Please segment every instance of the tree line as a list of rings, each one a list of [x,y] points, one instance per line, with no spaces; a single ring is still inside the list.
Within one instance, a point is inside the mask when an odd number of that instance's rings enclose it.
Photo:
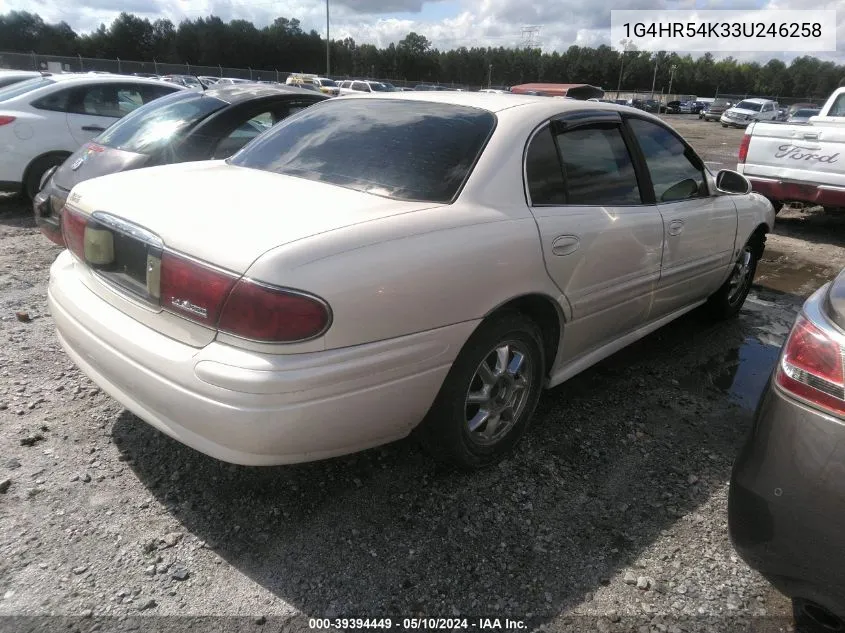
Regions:
[[[331,41],[331,76],[387,78],[475,86],[507,86],[530,82],[589,83],[613,92],[620,83],[623,90],[667,90],[671,81],[673,93],[711,96],[716,93],[795,97],[826,97],[845,76],[845,67],[810,56],[797,57],[788,64],[775,58],[765,63],[743,62],[731,57],[717,60],[709,53],[697,58],[674,53],[620,52],[606,45],[595,48],[571,46],[564,52],[543,52],[533,48],[478,47],[441,50],[434,48],[425,36],[412,32],[400,41],[383,48],[355,42],[352,38]],[[13,11],[0,16],[0,48],[12,52],[103,58],[266,70],[326,73],[325,40],[316,30],[304,31],[299,20],[280,17],[261,29],[245,19],[225,22],[214,16],[174,23],[166,19],[148,20],[123,12],[108,26],[102,24],[92,33],[77,34],[66,22],[46,24],[38,14]]]

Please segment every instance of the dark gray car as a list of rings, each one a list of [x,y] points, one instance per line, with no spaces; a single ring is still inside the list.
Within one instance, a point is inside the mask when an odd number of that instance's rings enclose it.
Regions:
[[[792,599],[797,622],[822,630],[845,630],[845,368],[845,270],[836,279],[813,294],[804,305],[783,348],[772,377],[757,408],[752,434],[735,464],[731,482],[729,500],[729,530],[735,548],[751,567],[761,572],[784,594]]]
[[[96,177],[143,167],[181,162],[227,158],[271,126],[290,115],[328,97],[322,94],[291,86],[248,84],[216,87],[203,91],[179,91],[138,108],[114,124],[92,141],[82,146],[56,169],[47,173],[42,181],[40,192],[32,199],[36,222],[46,236],[57,243],[62,244],[59,214],[72,188],[78,183]]]

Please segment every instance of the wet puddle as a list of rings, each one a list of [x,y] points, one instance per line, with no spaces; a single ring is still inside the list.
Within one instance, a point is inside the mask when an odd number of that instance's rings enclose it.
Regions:
[[[709,388],[718,390],[726,394],[729,400],[747,409],[754,409],[776,363],[780,352],[780,346],[762,342],[757,337],[747,337],[739,347],[731,348],[722,358],[713,358],[699,367],[697,371],[680,381],[682,387],[691,391],[702,391]]]
[[[767,251],[763,259],[759,262],[754,281],[755,284],[772,290],[794,294],[801,297],[807,297],[820,287],[835,277],[839,271],[826,266],[799,261],[792,257],[772,251]]]

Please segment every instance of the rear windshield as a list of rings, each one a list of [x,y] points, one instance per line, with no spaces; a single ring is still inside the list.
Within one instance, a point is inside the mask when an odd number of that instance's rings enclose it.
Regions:
[[[337,85],[334,80],[326,79],[320,79],[319,81],[321,86],[326,87],[337,87]]]
[[[795,111],[792,116],[799,117],[809,117],[817,115],[820,113],[820,109],[800,109]]]
[[[458,105],[381,99],[327,100],[282,122],[229,159],[232,164],[324,182],[399,200],[416,200],[447,203],[454,199],[495,127],[496,117],[488,111]]]
[[[0,89],[0,102],[9,100],[31,91],[35,90],[54,83],[54,80],[44,77],[37,77],[35,78],[12,84],[4,88]]]
[[[748,101],[742,101],[736,105],[735,108],[748,110],[755,111],[760,111],[762,107],[762,104],[754,102]]]
[[[226,103],[216,98],[192,91],[180,91],[155,100],[138,108],[115,123],[97,138],[97,142],[108,147],[136,153],[149,154],[156,151],[168,143],[178,134],[214,112],[224,107]]]

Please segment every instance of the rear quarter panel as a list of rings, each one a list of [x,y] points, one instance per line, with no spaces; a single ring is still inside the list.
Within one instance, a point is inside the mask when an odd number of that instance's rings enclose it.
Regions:
[[[535,293],[544,294],[560,304],[564,301],[546,273],[534,220],[531,216],[511,217],[491,208],[453,205],[414,212],[311,237],[266,253],[248,270],[248,276],[270,283],[314,293],[330,303],[334,323],[322,339],[296,346],[296,351],[339,348],[392,338],[483,318],[486,314],[514,297]],[[262,345],[256,349],[271,351],[279,347]]]

